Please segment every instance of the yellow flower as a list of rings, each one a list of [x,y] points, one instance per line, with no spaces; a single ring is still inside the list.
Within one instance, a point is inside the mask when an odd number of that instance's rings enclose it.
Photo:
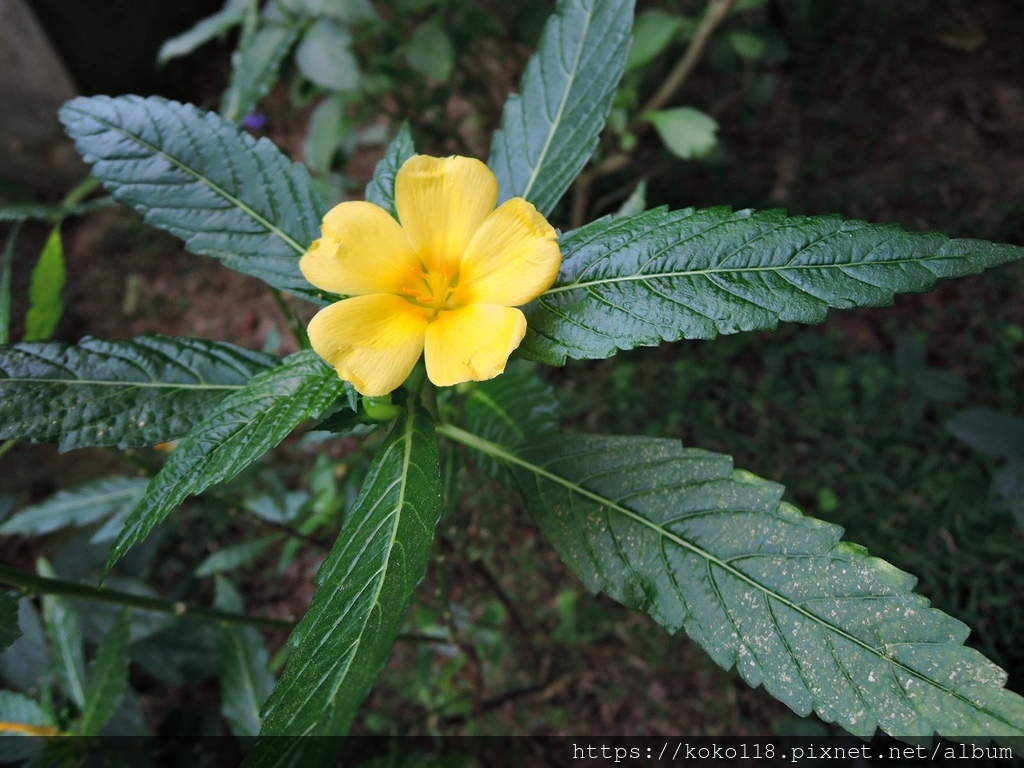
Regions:
[[[443,159],[416,155],[404,164],[395,178],[395,202],[400,223],[381,207],[362,201],[342,202],[324,216],[321,236],[300,260],[300,269],[308,281],[320,289],[350,296],[321,310],[310,322],[308,332],[312,347],[363,395],[382,396],[402,385],[423,353],[428,377],[438,387],[490,379],[503,372],[510,354],[518,347],[526,332],[526,318],[518,308],[537,297],[553,284],[562,261],[555,231],[533,205],[521,198],[510,199],[495,210],[499,186],[493,173],[479,160],[456,156]]]

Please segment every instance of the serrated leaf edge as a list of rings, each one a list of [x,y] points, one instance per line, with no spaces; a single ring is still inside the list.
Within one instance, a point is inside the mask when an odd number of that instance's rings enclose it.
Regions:
[[[306,249],[285,232],[281,228],[212,180],[136,134],[132,133],[102,117],[74,106],[80,100],[90,100],[95,97],[79,97],[68,102],[62,107],[62,111],[72,112],[103,125],[108,129],[140,145],[209,188],[225,200],[244,212],[276,235],[299,255],[305,254]],[[142,102],[155,99],[164,105],[183,110],[191,110],[197,113],[201,120],[203,115],[195,107],[171,100],[166,100],[155,97],[144,98],[138,97]],[[261,139],[254,143],[253,148],[264,142],[273,145],[267,139]],[[91,164],[95,159],[90,161],[90,153],[83,158]],[[118,190],[113,190],[114,198],[119,198]]]
[[[452,425],[437,425],[436,432],[500,460],[516,465],[597,503],[601,506],[613,509],[633,521],[649,528],[658,534],[709,562],[713,563],[734,578],[747,584],[767,597],[777,601],[812,623],[819,624],[886,663],[894,666],[927,686],[931,686],[998,721],[1018,730],[1020,726],[1006,720],[1001,716],[948,688],[937,681],[927,677],[896,659],[885,655],[871,645],[820,617],[810,613],[793,601],[771,590],[707,551],[681,538],[614,501],[528,461],[499,445],[483,439]],[[848,542],[839,541],[833,544],[831,551],[850,547]]]

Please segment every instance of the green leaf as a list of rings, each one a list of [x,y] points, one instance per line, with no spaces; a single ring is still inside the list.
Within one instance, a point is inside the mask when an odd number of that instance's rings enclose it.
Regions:
[[[455,53],[451,38],[441,26],[433,21],[427,21],[417,27],[410,40],[407,54],[408,64],[412,70],[426,77],[442,81],[448,80],[455,65]]]
[[[394,196],[394,186],[395,178],[402,165],[415,154],[415,149],[412,136],[408,122],[403,122],[399,131],[388,147],[383,158],[377,164],[373,178],[366,188],[365,199],[389,211],[392,215],[396,216]]]
[[[389,655],[414,590],[424,576],[441,507],[441,490],[438,452],[431,418],[410,401],[409,413],[398,424],[377,453],[360,494],[317,577],[319,587],[309,609],[289,640],[295,647],[284,674],[264,708],[262,735],[342,735],[348,730],[357,709]],[[296,740],[287,740],[290,749]]]
[[[621,218],[636,215],[643,212],[647,209],[647,179],[643,178],[637,185],[632,193],[612,215],[613,218]]]
[[[225,343],[153,335],[125,341],[107,341],[85,338],[76,346],[56,342],[19,344],[0,348],[0,437],[35,442],[57,442],[62,451],[89,446],[144,447],[180,437],[200,421],[212,404],[245,386],[252,377],[280,362],[278,358]]]
[[[1024,461],[1024,420],[986,408],[973,408],[957,414],[946,422],[946,427],[959,439],[975,450],[993,456],[1011,461]]]
[[[916,579],[853,544],[840,541],[842,528],[807,517],[781,499],[783,487],[733,469],[730,457],[682,447],[677,440],[564,435],[514,452],[450,427],[442,432],[512,464],[532,516],[569,566],[592,592],[602,590],[633,609],[645,611],[672,633],[681,628],[724,668],[735,668],[750,686],[760,686],[803,716],[812,712],[866,739],[878,728],[898,737],[1024,736],[1024,699],[1004,688],[1006,674],[976,651],[962,645],[970,630],[961,622],[930,607],[926,599],[911,592]]]
[[[891,305],[895,293],[929,291],[936,279],[963,276],[1024,257],[1024,248],[965,239],[952,240],[939,233],[909,233],[894,225],[873,225],[831,216],[787,218],[783,211],[732,211],[722,208],[668,212],[663,208],[621,219],[601,219],[560,238],[564,264],[554,286],[525,309],[529,331],[519,351],[526,357],[550,364],[562,364],[566,358],[589,359],[608,357],[616,351],[681,339],[711,339],[719,334],[775,328],[779,321],[821,323],[829,307],[843,308]]]
[[[38,726],[54,725],[53,720],[39,705],[36,701],[24,695],[5,690],[0,690],[0,721]]]
[[[224,624],[218,628],[217,640],[219,660],[221,695],[221,712],[229,724],[233,734],[238,737],[250,737],[258,735],[261,723],[260,710],[273,688],[275,680],[269,669],[269,656],[259,632],[253,627]],[[216,578],[215,608],[238,613],[245,613],[245,607],[240,596],[231,584],[221,577]]]
[[[85,705],[85,669],[83,640],[81,626],[77,614],[63,598],[53,595],[44,595],[42,599],[44,623],[52,647],[54,651],[53,668],[62,691],[80,708]],[[44,558],[39,558],[36,571],[43,577],[57,578],[51,566]]]
[[[55,228],[51,233],[33,271],[29,292],[29,306],[26,317],[26,329],[23,341],[27,342],[48,340],[56,328],[64,309],[64,305],[61,296],[65,282],[65,270],[62,240],[59,228]]]
[[[195,576],[204,577],[233,570],[253,561],[261,555],[278,539],[274,536],[269,536],[256,539],[222,549],[211,554],[195,569]]]
[[[14,535],[38,536],[68,527],[82,527],[122,513],[133,508],[141,498],[148,483],[147,478],[111,477],[86,483],[67,490],[60,491],[40,503],[24,508],[0,525],[0,535]]]
[[[303,145],[303,154],[306,164],[317,174],[327,174],[330,170],[336,154],[344,138],[347,125],[346,114],[347,100],[343,95],[335,94],[322,100],[312,114],[309,124],[309,131]]]
[[[60,117],[81,155],[117,200],[138,210],[148,223],[182,238],[190,252],[215,257],[228,267],[260,279],[277,288],[314,301],[323,301],[323,295],[309,285],[298,270],[298,259],[318,236],[323,205],[305,166],[290,161],[268,139],[257,140],[218,115],[157,97],[75,98],[61,108]]]
[[[765,53],[767,46],[765,39],[757,33],[745,30],[734,30],[729,33],[728,38],[731,45],[738,55],[743,58],[752,61],[756,61],[762,58]]]
[[[301,29],[297,23],[266,24],[249,37],[241,48],[234,53],[231,80],[222,98],[221,113],[227,120],[236,121],[248,115],[277,79],[283,61],[298,39]]]
[[[370,0],[276,0],[276,4],[283,10],[293,15],[300,17],[312,18],[326,16],[347,24],[354,24],[379,18]]]
[[[131,614],[127,609],[120,611],[113,625],[99,647],[89,667],[86,679],[85,699],[78,730],[79,734],[85,736],[97,735],[114,714],[126,692],[128,679],[128,649]]]
[[[173,59],[189,54],[214,38],[224,34],[232,27],[240,24],[253,0],[228,0],[221,10],[197,22],[194,26],[182,33],[165,41],[161,47],[157,59],[157,64],[162,65]]]
[[[0,651],[6,649],[22,636],[18,621],[18,599],[12,594],[3,590],[0,594]]]
[[[290,525],[298,521],[302,513],[304,505],[310,500],[310,493],[305,490],[271,493],[246,498],[242,502],[245,509],[260,518],[269,522],[285,525]]]
[[[342,25],[332,19],[324,18],[315,22],[306,32],[296,52],[296,63],[301,73],[312,82],[328,90],[337,91],[351,91],[358,88],[360,72],[357,62],[351,50],[352,39],[348,30]]]
[[[677,36],[684,27],[687,18],[657,9],[651,9],[637,15],[632,32],[633,38],[625,67],[627,72],[642,67],[663,51]]]
[[[516,360],[504,374],[488,381],[473,384],[464,402],[464,423],[470,432],[494,443],[512,447],[553,434],[559,430],[558,402],[552,387],[536,375],[532,366]],[[491,476],[498,476],[503,466],[487,456],[474,457]]]
[[[278,367],[257,375],[245,388],[231,394],[208,410],[207,414],[177,446],[160,472],[153,478],[143,498],[127,520],[124,528],[112,547],[106,565],[107,570],[134,544],[141,540],[176,507],[188,497],[232,478],[278,444],[305,420],[318,417],[344,392],[344,381],[312,350],[304,350],[288,357]]]
[[[0,690],[0,722],[29,726],[42,727],[42,733],[56,733],[54,718],[36,701],[24,695],[5,690]],[[6,765],[41,765],[54,763],[38,759],[48,745],[52,743],[50,739],[27,737],[21,734],[0,732],[0,754]]]
[[[704,157],[716,146],[718,125],[715,120],[699,110],[684,107],[645,113],[644,117],[651,123],[668,149],[680,159],[688,160]]]
[[[527,64],[519,94],[509,97],[504,109],[501,128],[494,135],[488,164],[499,180],[499,202],[518,196],[528,199],[544,216],[550,212],[594,152],[629,52],[634,0],[560,0],[542,33],[538,49]]]
[[[44,685],[50,666],[48,646],[39,614],[31,600],[27,598],[23,598],[18,601],[18,612],[17,625],[22,635],[0,655],[0,677],[11,686],[23,691],[39,690],[40,686]]]

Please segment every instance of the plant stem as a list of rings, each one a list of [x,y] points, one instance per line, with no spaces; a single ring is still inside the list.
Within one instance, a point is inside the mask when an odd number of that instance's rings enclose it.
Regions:
[[[683,55],[655,93],[639,110],[630,127],[634,134],[638,136],[648,129],[650,125],[643,117],[645,113],[662,108],[669,103],[689,77],[704,54],[717,28],[725,21],[737,0],[710,0],[700,24]],[[630,153],[618,152],[607,157],[591,169],[583,171],[577,178],[574,186],[570,222],[571,228],[575,229],[586,223],[591,187],[597,179],[626,167],[632,158]]]
[[[711,0],[700,24],[684,54],[656,92],[639,111],[640,115],[648,111],[660,109],[668,103],[688,78],[705,52],[716,30],[729,14],[736,0]]]
[[[421,401],[426,409],[428,410],[436,422],[440,422],[439,408],[437,396],[437,389],[431,382],[424,381],[421,391]]]
[[[94,191],[101,186],[99,180],[92,176],[88,176],[69,191],[60,204],[62,208],[73,208],[79,204]]]
[[[271,288],[271,293],[280,312],[287,325],[292,332],[300,349],[308,349],[311,345],[305,329],[292,311],[281,291],[275,288]]]
[[[4,456],[8,452],[15,447],[19,442],[15,439],[11,438],[0,444],[0,457]]]
[[[44,577],[25,572],[0,564],[0,583],[12,585],[34,594],[51,594],[83,599],[179,616],[188,616],[202,620],[269,628],[291,628],[295,625],[290,621],[230,612],[196,606],[184,602],[152,598],[106,588],[99,588],[58,579]]]

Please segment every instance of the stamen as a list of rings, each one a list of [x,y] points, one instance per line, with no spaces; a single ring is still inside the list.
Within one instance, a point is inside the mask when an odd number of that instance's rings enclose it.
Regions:
[[[405,286],[400,289],[401,293],[423,306],[438,310],[448,308],[448,302],[458,286],[458,273],[449,276],[449,265],[443,265],[440,269],[431,271],[421,264],[419,268],[411,269],[413,287]]]

